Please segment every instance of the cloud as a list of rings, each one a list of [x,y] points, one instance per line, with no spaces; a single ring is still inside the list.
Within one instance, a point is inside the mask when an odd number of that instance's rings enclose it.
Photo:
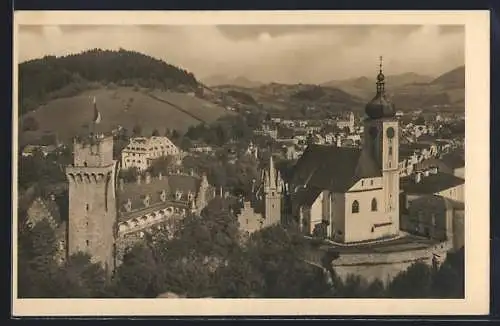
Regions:
[[[464,28],[460,26],[445,27],[436,25],[372,26],[367,25],[341,26],[310,25],[306,26],[266,25],[250,26],[97,26],[55,26],[21,27],[19,35],[19,59],[23,61],[48,55],[64,55],[83,51],[90,48],[115,49],[123,48],[148,54],[193,72],[198,77],[220,74],[235,76],[244,76],[251,79],[263,81],[318,83],[329,80],[376,74],[379,56],[384,55],[385,69],[388,74],[412,71],[424,74],[437,75],[464,63]]]

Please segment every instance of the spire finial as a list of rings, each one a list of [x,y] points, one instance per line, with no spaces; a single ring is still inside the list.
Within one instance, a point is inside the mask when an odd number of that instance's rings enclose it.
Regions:
[[[377,77],[377,93],[380,94],[384,92],[384,83],[385,77],[382,70],[383,62],[383,58],[381,55],[379,58],[380,62],[379,63],[379,73]]]

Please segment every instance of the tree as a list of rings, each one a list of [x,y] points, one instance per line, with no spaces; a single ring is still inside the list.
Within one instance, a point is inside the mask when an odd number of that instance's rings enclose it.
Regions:
[[[40,298],[57,297],[62,288],[57,284],[58,268],[54,258],[58,248],[57,240],[53,229],[47,220],[43,220],[31,227],[21,227],[19,231],[18,282],[19,297],[35,297]]]
[[[108,296],[107,290],[108,288],[108,284],[105,272],[101,265],[98,263],[92,263],[89,255],[80,252],[70,256],[63,266],[60,269],[59,281],[62,285],[63,292],[61,293],[61,297],[86,298],[95,298]]]
[[[152,161],[151,165],[149,166],[147,170],[147,171],[152,174],[150,175],[157,176],[161,173],[163,175],[167,175],[174,164],[174,160],[172,156],[163,156]]]
[[[387,291],[389,297],[396,298],[427,298],[431,297],[432,292],[432,269],[426,264],[422,262],[418,262],[411,265],[406,271],[402,272],[395,277],[389,285]]]
[[[23,120],[23,130],[26,131],[35,131],[39,129],[39,125],[37,120],[33,117],[28,117]]]
[[[178,140],[180,136],[180,133],[175,129],[173,129],[171,135],[172,140]]]
[[[464,298],[465,278],[464,250],[463,248],[457,252],[449,252],[446,259],[435,274],[433,282],[433,297],[440,298]]]
[[[114,291],[117,296],[126,298],[130,297],[155,298],[158,294],[164,292],[157,288],[158,280],[158,271],[161,270],[157,264],[151,249],[143,243],[139,243],[134,246],[124,255],[123,262],[117,269],[115,276]]]
[[[142,127],[138,124],[136,124],[133,128],[132,133],[133,137],[140,137],[142,134]]]
[[[124,182],[135,182],[140,172],[139,171],[136,167],[131,167],[131,168],[120,170],[120,174],[119,178],[124,180]]]

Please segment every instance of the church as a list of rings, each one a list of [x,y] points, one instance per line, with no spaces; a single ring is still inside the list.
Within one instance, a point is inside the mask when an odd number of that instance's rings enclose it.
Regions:
[[[396,237],[399,233],[399,195],[400,197],[398,164],[399,136],[399,126],[395,114],[395,107],[387,98],[385,92],[385,79],[381,64],[376,83],[376,95],[365,107],[364,132],[362,148],[350,148],[310,144],[294,167],[287,186],[291,204],[291,216],[305,235],[326,238],[339,243],[356,243]]]

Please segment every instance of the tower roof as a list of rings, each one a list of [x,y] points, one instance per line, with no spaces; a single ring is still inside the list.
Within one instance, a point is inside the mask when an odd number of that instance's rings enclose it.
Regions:
[[[379,73],[377,77],[376,88],[377,93],[373,99],[366,105],[365,110],[366,115],[371,119],[375,119],[386,118],[395,116],[395,108],[393,104],[386,98],[385,91],[385,76],[382,70],[382,57],[380,57],[380,64]]]

